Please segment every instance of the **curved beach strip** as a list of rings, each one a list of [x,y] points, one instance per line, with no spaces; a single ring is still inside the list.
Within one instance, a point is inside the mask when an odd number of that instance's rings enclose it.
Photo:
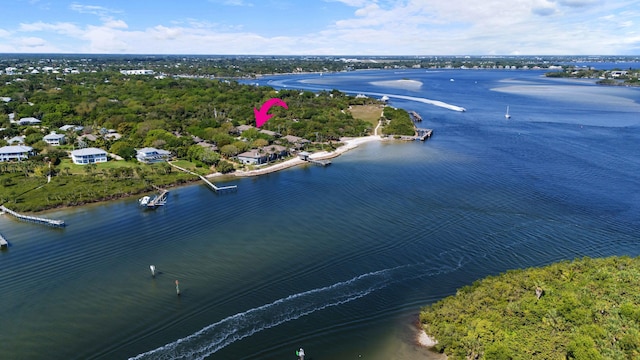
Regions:
[[[323,151],[312,154],[308,157],[314,160],[319,160],[333,158],[338,156],[350,150],[355,148],[364,143],[374,141],[379,141],[383,140],[381,136],[373,135],[371,136],[352,138],[342,138],[341,141],[344,144],[333,151]],[[308,162],[296,157],[277,164],[257,169],[246,171],[237,170],[232,175],[239,177],[244,177],[257,176],[266,174],[303,164]],[[221,176],[217,173],[206,176],[209,177]]]

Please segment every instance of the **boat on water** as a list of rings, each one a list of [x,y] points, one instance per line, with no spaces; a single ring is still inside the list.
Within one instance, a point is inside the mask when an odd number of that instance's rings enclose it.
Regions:
[[[151,200],[152,199],[148,196],[145,196],[139,199],[139,205],[142,206],[148,206],[148,205]]]
[[[511,115],[509,113],[509,106],[507,106],[506,113],[505,112],[505,117],[506,119],[510,119],[511,117]]]
[[[139,204],[139,206],[150,209],[154,209],[160,206],[161,206],[165,205],[166,201],[166,191],[159,195],[152,197],[148,196],[144,196],[138,200]]]

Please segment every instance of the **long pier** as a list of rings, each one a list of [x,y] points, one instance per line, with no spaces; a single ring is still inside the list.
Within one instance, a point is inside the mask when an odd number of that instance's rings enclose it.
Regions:
[[[214,190],[217,192],[222,191],[231,190],[229,191],[237,190],[237,185],[224,186],[220,187],[212,183],[207,179],[205,177],[198,174],[194,174],[198,176],[199,176],[202,180]]]
[[[67,226],[63,220],[57,220],[31,216],[20,214],[3,206],[0,206],[0,210],[6,213],[15,217],[19,220],[50,226],[57,227],[62,227]]]
[[[191,174],[197,176],[201,179],[210,187],[215,191],[217,192],[224,191],[229,191],[237,190],[237,185],[223,186],[217,186],[211,182],[203,176],[195,173],[171,163],[168,163],[172,166],[180,170]]]

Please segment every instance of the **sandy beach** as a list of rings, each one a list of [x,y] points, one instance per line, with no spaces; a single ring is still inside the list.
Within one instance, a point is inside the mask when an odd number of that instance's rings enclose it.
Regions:
[[[430,337],[424,330],[419,332],[418,339],[418,343],[422,346],[430,348],[434,347],[437,343],[437,342],[438,341],[431,337]]]
[[[315,160],[320,160],[333,158],[355,148],[364,143],[375,141],[382,141],[383,137],[376,135],[371,135],[371,136],[351,138],[341,138],[340,141],[344,144],[333,151],[324,151],[313,153],[308,157]],[[296,166],[307,163],[307,162],[297,157],[295,157],[280,163],[247,171],[242,171],[238,170],[231,174],[238,177],[244,177],[257,176],[266,174]],[[212,174],[206,176],[208,177],[215,177],[222,174]]]

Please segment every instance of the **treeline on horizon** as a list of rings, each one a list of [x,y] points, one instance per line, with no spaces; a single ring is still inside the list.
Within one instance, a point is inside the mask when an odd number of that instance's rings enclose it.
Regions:
[[[0,54],[0,71],[3,64],[7,66],[32,64],[74,66],[85,71],[118,71],[124,69],[140,69],[145,68],[171,75],[211,76],[229,78],[253,77],[268,74],[307,72],[333,72],[372,69],[397,68],[440,68],[444,67],[459,68],[469,68],[478,67],[485,68],[513,66],[520,68],[525,66],[544,68],[561,65],[569,67],[575,62],[639,62],[640,57],[635,56],[462,56],[337,56],[225,55],[185,55],[101,54]]]

